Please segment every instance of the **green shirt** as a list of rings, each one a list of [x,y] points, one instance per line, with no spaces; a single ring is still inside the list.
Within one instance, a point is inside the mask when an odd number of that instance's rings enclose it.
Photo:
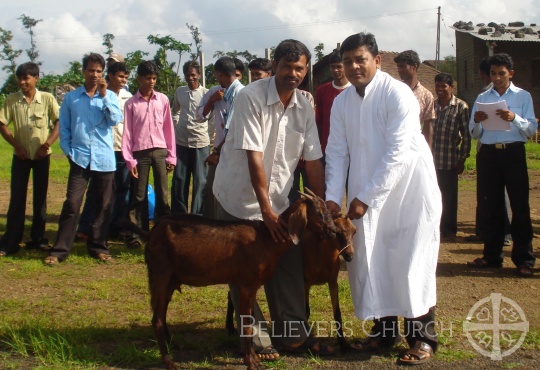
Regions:
[[[8,126],[12,123],[14,128],[12,133],[16,141],[25,148],[31,160],[34,159],[36,152],[47,139],[50,131],[59,117],[59,106],[52,94],[44,92],[36,91],[34,98],[30,104],[27,103],[22,92],[13,93],[8,96],[3,107],[0,110],[0,123]],[[50,155],[50,147],[48,151]]]

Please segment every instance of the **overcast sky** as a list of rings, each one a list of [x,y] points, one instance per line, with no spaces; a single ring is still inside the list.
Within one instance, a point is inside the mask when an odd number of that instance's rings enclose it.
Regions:
[[[0,27],[10,30],[14,33],[13,45],[17,50],[30,48],[29,35],[23,32],[21,23],[17,18],[23,13],[35,19],[44,19],[35,28],[35,36],[43,72],[64,72],[69,61],[80,60],[87,51],[105,52],[101,36],[111,32],[115,37],[114,50],[124,55],[138,49],[149,52],[152,58],[156,49],[145,40],[149,34],[170,35],[183,43],[193,42],[185,23],[197,26],[202,34],[205,63],[209,64],[215,51],[246,50],[262,58],[265,49],[276,45],[283,39],[294,38],[304,42],[311,50],[322,41],[327,54],[350,34],[365,31],[373,33],[376,37],[380,50],[397,52],[412,48],[419,53],[422,60],[435,58],[437,19],[437,7],[441,5],[441,57],[455,54],[454,30],[450,28],[454,22],[461,20],[477,23],[523,21],[527,24],[540,22],[540,0],[503,1],[499,0],[414,0],[387,0],[377,1],[355,0],[276,0],[272,1],[238,0],[219,1],[211,0],[125,0],[119,1],[101,0],[85,1],[63,0],[20,0],[16,1],[2,1],[0,16]],[[17,60],[19,64],[29,60],[24,52]],[[4,83],[5,73],[0,71],[0,83]]]

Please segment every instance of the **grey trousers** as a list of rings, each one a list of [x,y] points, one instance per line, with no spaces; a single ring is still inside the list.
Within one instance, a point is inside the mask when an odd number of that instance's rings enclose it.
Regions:
[[[309,326],[307,322],[301,249],[298,245],[288,250],[280,259],[276,270],[265,286],[265,290],[272,321],[272,333],[269,334],[267,325],[257,302],[253,309],[256,328],[254,338],[255,350],[265,348],[273,343],[280,346],[289,346],[303,343],[309,336]],[[235,285],[230,285],[231,295],[235,309],[236,319],[240,334],[241,323],[238,311],[239,303],[238,291]],[[216,200],[216,219],[227,221],[235,221],[239,219],[227,213]]]

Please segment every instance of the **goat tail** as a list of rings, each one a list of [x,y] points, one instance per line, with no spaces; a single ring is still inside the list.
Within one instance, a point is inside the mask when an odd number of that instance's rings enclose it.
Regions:
[[[120,226],[136,234],[142,239],[146,242],[149,240],[150,236],[150,232],[144,230],[137,225],[127,219],[123,219],[118,222]]]

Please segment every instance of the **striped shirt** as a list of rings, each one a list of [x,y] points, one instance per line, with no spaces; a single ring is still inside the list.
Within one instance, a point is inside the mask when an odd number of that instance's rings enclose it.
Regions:
[[[438,98],[435,103],[436,118],[434,122],[434,133],[433,146],[432,150],[436,169],[441,170],[448,170],[455,169],[459,161],[465,161],[470,154],[471,142],[471,138],[468,127],[470,112],[468,105],[463,101],[452,95],[451,99],[445,107],[441,107]]]

